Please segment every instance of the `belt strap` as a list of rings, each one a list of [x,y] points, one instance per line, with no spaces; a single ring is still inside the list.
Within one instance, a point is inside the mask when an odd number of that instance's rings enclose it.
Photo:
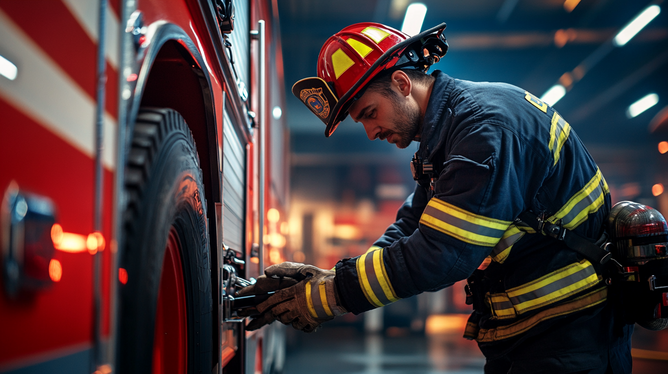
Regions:
[[[606,264],[611,258],[611,253],[577,234],[572,231],[544,220],[534,213],[529,211],[525,211],[518,216],[522,221],[538,232],[563,242],[566,246],[582,255],[594,264]]]

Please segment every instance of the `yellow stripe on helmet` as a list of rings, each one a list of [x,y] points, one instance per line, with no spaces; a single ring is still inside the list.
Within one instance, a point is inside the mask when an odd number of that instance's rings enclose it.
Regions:
[[[354,61],[340,48],[331,55],[332,60],[332,64],[335,74],[335,78],[338,79],[346,71],[352,66],[354,65]]]
[[[350,38],[345,41],[363,58],[365,58],[373,49],[365,44],[355,39],[351,38]]]
[[[361,33],[367,36],[373,40],[376,44],[378,44],[383,40],[390,34],[376,27],[370,26],[362,30]]]

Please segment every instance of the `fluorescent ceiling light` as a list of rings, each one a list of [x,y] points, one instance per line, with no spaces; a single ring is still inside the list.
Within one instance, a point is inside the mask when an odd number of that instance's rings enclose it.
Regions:
[[[644,10],[620,31],[613,39],[613,44],[618,47],[624,46],[629,41],[660,13],[661,9],[658,5],[651,5]]]
[[[0,55],[0,74],[10,80],[14,80],[17,76],[18,70],[17,66],[7,59]]]
[[[413,3],[407,7],[406,12],[402,26],[401,31],[411,36],[417,35],[420,31],[427,11],[426,5],[419,3]]]
[[[626,113],[628,118],[632,118],[637,116],[658,103],[659,99],[657,94],[652,93],[647,95],[634,103],[630,105]]]
[[[540,99],[549,105],[554,105],[566,94],[566,90],[564,86],[557,84],[552,87],[544,93]]]

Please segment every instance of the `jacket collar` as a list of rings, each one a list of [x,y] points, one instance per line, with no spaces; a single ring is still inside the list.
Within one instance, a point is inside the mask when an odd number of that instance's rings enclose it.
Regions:
[[[432,89],[423,121],[423,125],[420,144],[418,151],[418,155],[425,159],[430,155],[438,144],[444,129],[443,120],[448,107],[449,98],[455,80],[439,70],[436,70],[431,74],[436,78]]]

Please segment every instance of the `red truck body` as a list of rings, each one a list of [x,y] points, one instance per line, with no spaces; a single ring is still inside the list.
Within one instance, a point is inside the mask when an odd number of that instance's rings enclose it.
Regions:
[[[258,277],[262,267],[281,259],[282,244],[274,247],[264,238],[278,234],[279,221],[266,222],[265,213],[273,209],[285,218],[287,189],[287,131],[283,118],[269,115],[273,107],[284,107],[282,60],[276,1],[169,0],[105,1],[67,0],[20,1],[0,0],[0,187],[4,196],[0,221],[0,289],[0,372],[114,372],[122,356],[123,334],[118,331],[128,317],[120,290],[132,287],[135,274],[123,266],[133,258],[126,254],[127,226],[135,224],[127,212],[130,200],[128,163],[134,163],[138,117],[147,108],[162,108],[182,116],[193,138],[199,165],[206,222],[212,330],[209,349],[213,352],[208,372],[267,372],[281,367],[281,328],[272,326],[255,333],[244,332],[244,322],[225,322],[225,302],[233,289],[224,265],[232,266],[240,278]],[[163,268],[159,299],[132,307],[159,309],[155,318],[174,318],[163,296],[175,289],[186,299],[173,303],[190,311],[189,291],[180,286],[188,277],[177,254],[171,273]],[[153,340],[152,373],[190,371],[177,360],[190,360],[188,338],[172,349],[157,336]],[[194,333],[189,323],[177,319],[175,324],[185,335]],[[170,275],[176,288],[165,288],[165,276]],[[153,260],[158,268],[166,263],[162,256]],[[235,16],[230,23],[230,8]]]

